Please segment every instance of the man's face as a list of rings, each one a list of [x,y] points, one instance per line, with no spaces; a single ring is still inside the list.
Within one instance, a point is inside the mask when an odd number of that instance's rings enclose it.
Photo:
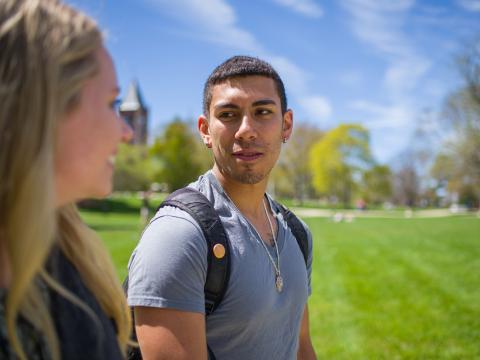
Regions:
[[[211,117],[207,120],[203,115],[199,119],[199,129],[206,144],[212,148],[215,160],[215,167],[226,180],[233,180],[245,184],[255,184],[267,179],[270,172],[278,159],[283,138],[288,139],[291,133],[293,121],[290,109],[282,116],[280,99],[273,80],[263,76],[249,76],[229,79],[225,82],[214,86],[212,90],[212,98],[209,110]]]

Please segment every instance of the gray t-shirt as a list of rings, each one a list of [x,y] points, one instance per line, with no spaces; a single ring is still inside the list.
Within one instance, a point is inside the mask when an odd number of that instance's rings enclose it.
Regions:
[[[312,258],[312,239],[308,228],[309,252],[307,268],[300,248],[277,208],[276,215],[278,227],[277,240],[279,248],[281,274],[284,281],[283,291],[279,293],[275,287],[275,274],[274,269],[258,234],[225,193],[213,174],[210,170],[190,186],[202,192],[213,204],[221,219],[230,241],[231,257],[231,271],[227,290],[221,304],[206,320],[207,340],[217,359],[296,359],[300,324],[307,298],[310,293],[310,281]],[[178,208],[164,207],[155,216],[144,232],[129,261],[129,279],[128,302],[130,306],[148,306],[204,313],[204,286],[207,270],[207,246],[201,229],[191,216]],[[271,256],[276,259],[275,247],[267,246]]]

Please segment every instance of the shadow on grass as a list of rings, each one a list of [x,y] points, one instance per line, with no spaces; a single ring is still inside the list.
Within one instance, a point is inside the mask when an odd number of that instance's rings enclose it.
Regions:
[[[91,211],[91,212],[104,213],[115,212],[113,213],[135,214],[139,214],[141,205],[139,201],[127,201],[123,199],[115,199],[109,198],[107,199],[100,199],[102,200],[93,199],[83,200],[77,204],[80,209]],[[156,210],[156,207],[149,206],[150,213]]]
[[[96,231],[138,231],[141,229],[140,225],[128,224],[101,224],[97,224],[95,225],[89,225],[89,227]]]

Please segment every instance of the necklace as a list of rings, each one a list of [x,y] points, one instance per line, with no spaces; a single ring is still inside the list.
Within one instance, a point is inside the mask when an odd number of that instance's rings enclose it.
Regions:
[[[277,257],[277,262],[276,264],[262,238],[256,229],[244,215],[240,211],[235,204],[221,186],[220,187],[221,191],[229,201],[232,206],[237,212],[243,216],[246,221],[250,226],[256,233],[274,268],[275,272],[275,285],[276,289],[279,293],[282,292],[284,284],[283,279],[281,275],[280,268],[280,260],[278,246],[276,239],[276,236],[274,232],[273,226],[269,217],[265,202],[265,196],[262,201],[265,213],[271,230],[275,248]]]
[[[262,244],[274,268],[275,272],[275,285],[278,292],[281,292],[283,289],[283,279],[281,275],[280,266],[280,260],[278,246],[272,223],[268,214],[267,208],[265,202],[265,198],[263,198],[263,203],[264,211],[268,221],[272,235],[277,257],[277,264],[273,259],[263,240],[261,240],[261,244]]]

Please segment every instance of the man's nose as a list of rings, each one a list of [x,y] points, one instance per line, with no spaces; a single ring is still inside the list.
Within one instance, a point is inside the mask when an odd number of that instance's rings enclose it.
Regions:
[[[242,118],[240,125],[236,133],[236,138],[242,140],[252,140],[256,138],[257,136],[257,131],[255,125],[255,121],[251,115],[249,114],[245,114]]]

